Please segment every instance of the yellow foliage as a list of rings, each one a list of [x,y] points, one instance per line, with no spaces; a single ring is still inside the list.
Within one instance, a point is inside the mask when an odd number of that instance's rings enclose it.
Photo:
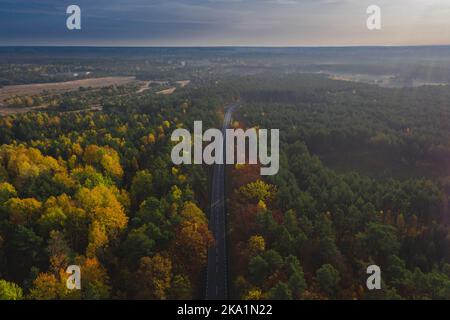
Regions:
[[[247,294],[243,297],[243,300],[260,300],[262,296],[262,291],[260,289],[256,288],[254,289],[249,290]]]
[[[0,204],[5,201],[6,201],[10,198],[13,198],[17,196],[17,194],[16,190],[13,185],[10,184],[6,182],[2,182],[4,183],[0,183]]]
[[[126,134],[128,130],[128,125],[126,124],[124,125],[123,125],[117,128],[117,132],[122,134]]]
[[[9,216],[10,222],[14,224],[31,224],[34,220],[38,219],[39,215],[41,211],[41,203],[35,199],[31,198],[25,199],[13,198],[8,200],[5,205],[7,209]]]
[[[88,241],[89,239],[89,244],[86,251],[86,255],[91,258],[95,257],[97,249],[102,247],[106,245],[108,243],[108,239],[105,231],[105,227],[101,225],[98,221],[93,221],[90,227],[89,232]]]
[[[79,290],[68,290],[66,282],[69,276],[64,269],[60,269],[59,271],[54,274],[49,272],[44,273],[40,273],[34,281],[28,297],[35,300],[49,300],[72,299],[77,299],[81,298]]]
[[[154,134],[152,133],[150,133],[147,138],[148,143],[151,144],[155,143],[156,139]]]
[[[125,228],[128,222],[128,218],[123,211],[122,207],[116,206],[103,207],[99,207],[94,209],[93,214],[93,222],[98,222],[107,230],[107,234],[114,234],[117,230],[121,230]]]
[[[89,237],[88,256],[92,257],[97,249],[107,244],[108,240],[116,237],[126,226],[128,222],[128,218],[121,203],[119,201],[116,196],[117,188],[109,188],[103,185],[99,185],[91,190],[83,188],[77,193],[76,198],[79,205],[81,207],[86,211],[87,217],[90,222]]]
[[[29,298],[37,300],[53,300],[59,298],[59,293],[61,289],[61,284],[56,278],[54,274],[48,273],[41,273],[33,282],[33,286],[30,290]]]
[[[202,210],[195,204],[192,202],[186,202],[184,205],[182,210],[180,214],[184,219],[191,221],[198,224],[204,223],[205,225],[207,222],[206,217]]]
[[[62,167],[60,163],[54,158],[47,156],[43,156],[39,150],[34,148],[28,148],[22,145],[17,146],[3,145],[0,149],[0,162],[6,163],[6,167],[10,175],[14,180],[17,185],[21,185],[29,178],[34,178],[43,173],[49,172],[53,173],[60,172],[64,172],[67,168]]]
[[[109,227],[123,229],[126,224],[128,219],[121,204],[116,197],[113,190],[103,185],[99,185],[91,190],[83,188],[77,193],[76,198],[80,206],[87,212],[90,219],[99,221]]]
[[[170,288],[172,277],[172,262],[168,259],[158,254],[153,257],[145,257],[141,258],[139,267],[137,274],[140,281],[138,286],[139,288],[138,298],[143,299],[166,299],[166,291]]]
[[[84,152],[84,161],[88,164],[101,166],[105,171],[107,173],[114,177],[120,178],[123,174],[123,170],[120,164],[120,158],[117,152],[113,149],[109,147],[101,147],[94,145],[89,145]]]
[[[190,276],[195,276],[206,265],[208,248],[214,243],[213,237],[207,225],[204,223],[199,224],[191,220],[184,220],[181,224],[174,240],[174,253],[178,261],[186,270]]]
[[[77,156],[76,155],[72,155],[69,159],[68,161],[68,165],[70,169],[74,169],[76,165],[77,160]]]
[[[261,180],[256,180],[258,181],[253,182],[241,187],[238,191],[243,196],[248,200],[264,201],[265,202],[272,200],[274,198],[276,191],[276,187],[272,185],[268,184]]]
[[[248,241],[248,248],[250,256],[255,256],[265,251],[265,239],[261,236],[256,235],[251,237],[250,238]]]
[[[258,211],[263,211],[267,210],[267,206],[265,202],[263,200],[259,200],[259,201],[257,205]]]
[[[52,197],[48,198],[46,202],[44,204],[44,209],[47,210],[50,208],[59,208],[63,211],[66,216],[71,216],[75,218],[81,219],[85,219],[86,218],[86,214],[84,210],[80,208],[77,207],[75,203],[68,195],[64,194],[61,195],[57,197]]]
[[[82,156],[83,152],[83,150],[80,144],[78,143],[74,143],[72,146],[72,152],[76,155],[78,156]]]
[[[64,226],[66,219],[67,221],[67,216],[65,215],[63,210],[59,207],[55,206],[56,207],[51,207],[47,208],[39,219],[38,221],[38,225],[43,229],[47,230],[48,231],[53,229],[56,227],[60,227]]]
[[[53,178],[52,180],[58,185],[61,185],[67,188],[73,188],[76,186],[76,182],[73,178],[68,175],[68,173],[64,171],[65,172],[56,173]]]
[[[177,200],[181,199],[182,193],[181,189],[177,188],[179,187],[175,185],[173,187],[172,185],[171,192],[171,196],[174,201],[179,201]]]
[[[99,292],[102,292],[99,298],[107,298],[106,295],[108,295],[110,290],[109,279],[106,269],[101,265],[97,258],[94,257],[90,258],[79,257],[76,262],[77,264],[81,266],[82,274],[81,280],[82,288],[87,286],[88,284],[95,285],[95,286]]]
[[[115,159],[111,156],[107,154],[105,155],[104,155],[101,161],[101,165],[103,166],[104,170],[113,176],[118,177],[122,177],[123,175],[123,170],[118,159],[119,158]]]

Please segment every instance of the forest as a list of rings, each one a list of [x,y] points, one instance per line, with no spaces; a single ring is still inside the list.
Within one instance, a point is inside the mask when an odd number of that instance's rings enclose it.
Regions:
[[[173,129],[188,125],[199,119],[211,126],[221,118],[214,107],[222,104],[220,96],[187,89],[178,95],[164,96],[145,94],[105,105],[103,111],[82,111],[73,112],[49,111],[7,116],[0,119],[0,280],[0,299],[190,299],[203,297],[202,274],[206,262],[207,248],[214,242],[208,229],[205,209],[208,196],[207,171],[198,166],[173,166],[170,159],[171,142],[170,135]],[[70,291],[66,287],[66,267],[73,264],[80,265],[83,272],[81,290]]]
[[[58,300],[67,299],[203,299],[208,249],[214,245],[214,238],[208,227],[212,165],[173,165],[170,155],[173,145],[170,135],[176,128],[185,128],[192,132],[194,121],[203,121],[204,128],[221,128],[225,106],[238,100],[241,106],[234,111],[233,128],[280,129],[280,170],[276,176],[260,176],[260,165],[228,165],[226,169],[226,189],[229,299],[450,299],[450,224],[448,204],[450,188],[450,98],[447,85],[387,88],[363,83],[334,80],[316,70],[300,71],[317,54],[318,65],[332,55],[337,55],[344,63],[345,51],[282,50],[284,62],[277,65],[276,51],[269,53],[255,49],[151,49],[134,52],[123,49],[101,59],[102,49],[79,60],[73,60],[73,54],[60,49],[56,59],[43,49],[36,58],[32,49],[21,48],[18,57],[0,64],[1,85],[69,80],[75,72],[89,70],[95,76],[134,76],[140,81],[162,80],[166,81],[191,80],[190,84],[163,96],[154,90],[140,92],[135,84],[97,89],[85,88],[63,93],[45,93],[32,97],[12,98],[8,106],[31,106],[45,104],[45,108],[0,117],[0,299]],[[366,283],[368,265],[379,265],[382,271],[382,290],[367,290]],[[69,290],[66,285],[68,265],[79,265],[82,271],[81,290]],[[355,64],[347,70],[364,68]]]
[[[282,76],[244,78],[234,83],[245,101],[237,120],[241,127],[280,128],[280,173],[272,177],[260,178],[257,166],[237,166],[230,171],[231,181],[229,188],[231,260],[234,298],[246,299],[450,299],[450,229],[448,215],[448,139],[449,101],[447,87],[424,87],[412,89],[388,89],[339,81],[332,81],[318,75],[286,75]],[[382,273],[382,290],[369,291],[366,286],[366,267],[374,264],[380,266]],[[329,153],[347,160],[346,166],[333,162],[326,163]]]

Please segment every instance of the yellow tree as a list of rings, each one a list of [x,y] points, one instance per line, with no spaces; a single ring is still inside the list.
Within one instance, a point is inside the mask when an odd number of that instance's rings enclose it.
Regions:
[[[238,189],[238,193],[243,196],[247,200],[253,201],[256,203],[262,201],[266,203],[272,200],[276,193],[276,187],[272,185],[268,184],[261,180],[257,180],[257,181],[246,184],[248,185],[243,186]]]
[[[52,300],[57,299],[61,296],[59,295],[61,288],[61,284],[53,273],[42,273],[33,281],[33,285],[30,290],[29,297],[30,299],[39,300]]]
[[[28,179],[37,177],[43,173],[53,173],[62,172],[66,170],[56,159],[48,156],[43,156],[39,150],[34,148],[28,148],[22,145],[14,146],[5,145],[0,148],[0,162],[6,163],[6,167],[10,175],[15,186],[19,187],[26,183]]]
[[[243,300],[261,300],[262,296],[262,291],[260,289],[256,288],[249,290],[245,296],[244,295]]]
[[[110,280],[106,270],[100,263],[97,258],[92,258],[78,257],[76,263],[80,266],[82,271],[81,280],[82,293],[83,299],[109,299],[111,291]]]
[[[4,183],[0,183],[0,204],[1,204],[7,201],[8,199],[16,197],[17,195],[16,188],[15,190],[14,186],[6,182],[2,182]]]
[[[10,222],[14,224],[18,224],[29,225],[35,222],[39,218],[41,211],[41,203],[34,198],[22,199],[16,198],[12,198],[6,202],[5,206],[7,211],[9,215]]]
[[[249,238],[247,246],[248,247],[249,255],[251,256],[255,256],[260,254],[265,251],[265,239],[261,236],[256,235]]]
[[[162,300],[167,298],[167,292],[170,288],[172,277],[172,262],[168,259],[158,254],[152,257],[145,257],[141,258],[139,268],[136,275],[137,275],[138,290],[137,297],[140,299],[158,299]]]
[[[44,273],[40,273],[34,281],[29,293],[28,298],[35,300],[51,300],[74,299],[81,299],[81,292],[78,290],[69,290],[67,287],[67,280],[69,276],[65,271],[65,269],[60,269],[54,273],[48,272]]]
[[[194,221],[186,220],[181,223],[174,240],[173,245],[172,252],[175,258],[178,267],[187,272],[191,279],[196,279],[200,273],[202,269],[206,264],[208,248],[213,244],[213,237],[206,223],[197,223]]]
[[[183,219],[191,221],[198,224],[206,224],[207,222],[206,216],[203,212],[195,203],[191,202],[185,202],[182,210],[180,214],[183,218]]]
[[[120,164],[120,158],[117,152],[113,149],[109,147],[100,147],[96,145],[90,145],[85,149],[83,158],[86,163],[90,165],[95,165],[100,167],[108,174],[113,177],[117,178],[121,178],[123,174],[123,170]]]
[[[88,219],[90,223],[89,234],[88,256],[92,257],[97,249],[106,245],[110,239],[115,239],[126,226],[128,221],[128,218],[121,203],[118,200],[115,193],[118,190],[113,190],[103,185],[99,185],[91,190],[87,188],[83,188],[77,193],[76,198],[79,206],[85,210]]]

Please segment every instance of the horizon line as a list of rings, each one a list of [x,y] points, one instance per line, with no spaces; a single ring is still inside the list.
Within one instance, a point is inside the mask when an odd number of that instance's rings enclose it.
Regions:
[[[370,45],[363,44],[357,45],[297,45],[225,45],[86,45],[82,44],[78,45],[68,44],[67,45],[61,44],[42,44],[32,45],[34,44],[26,45],[0,45],[0,48],[30,48],[34,47],[41,48],[84,48],[181,48],[225,48],[279,48],[284,49],[293,48],[393,48],[418,47],[416,48],[425,47],[450,47],[450,43],[448,44],[409,44],[401,45],[397,44],[379,45],[378,44]]]

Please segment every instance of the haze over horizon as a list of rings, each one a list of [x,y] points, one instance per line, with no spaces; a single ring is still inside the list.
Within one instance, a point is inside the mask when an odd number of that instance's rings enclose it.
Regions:
[[[70,1],[44,0],[0,0],[0,46],[29,45],[138,46],[333,46],[357,46],[450,45],[450,1],[441,0],[279,0],[108,0],[89,1],[85,0]],[[82,30],[70,31],[66,28],[66,8],[72,4],[80,5],[82,12]],[[367,15],[366,8],[374,3],[382,8],[382,30],[369,31],[366,26]]]

